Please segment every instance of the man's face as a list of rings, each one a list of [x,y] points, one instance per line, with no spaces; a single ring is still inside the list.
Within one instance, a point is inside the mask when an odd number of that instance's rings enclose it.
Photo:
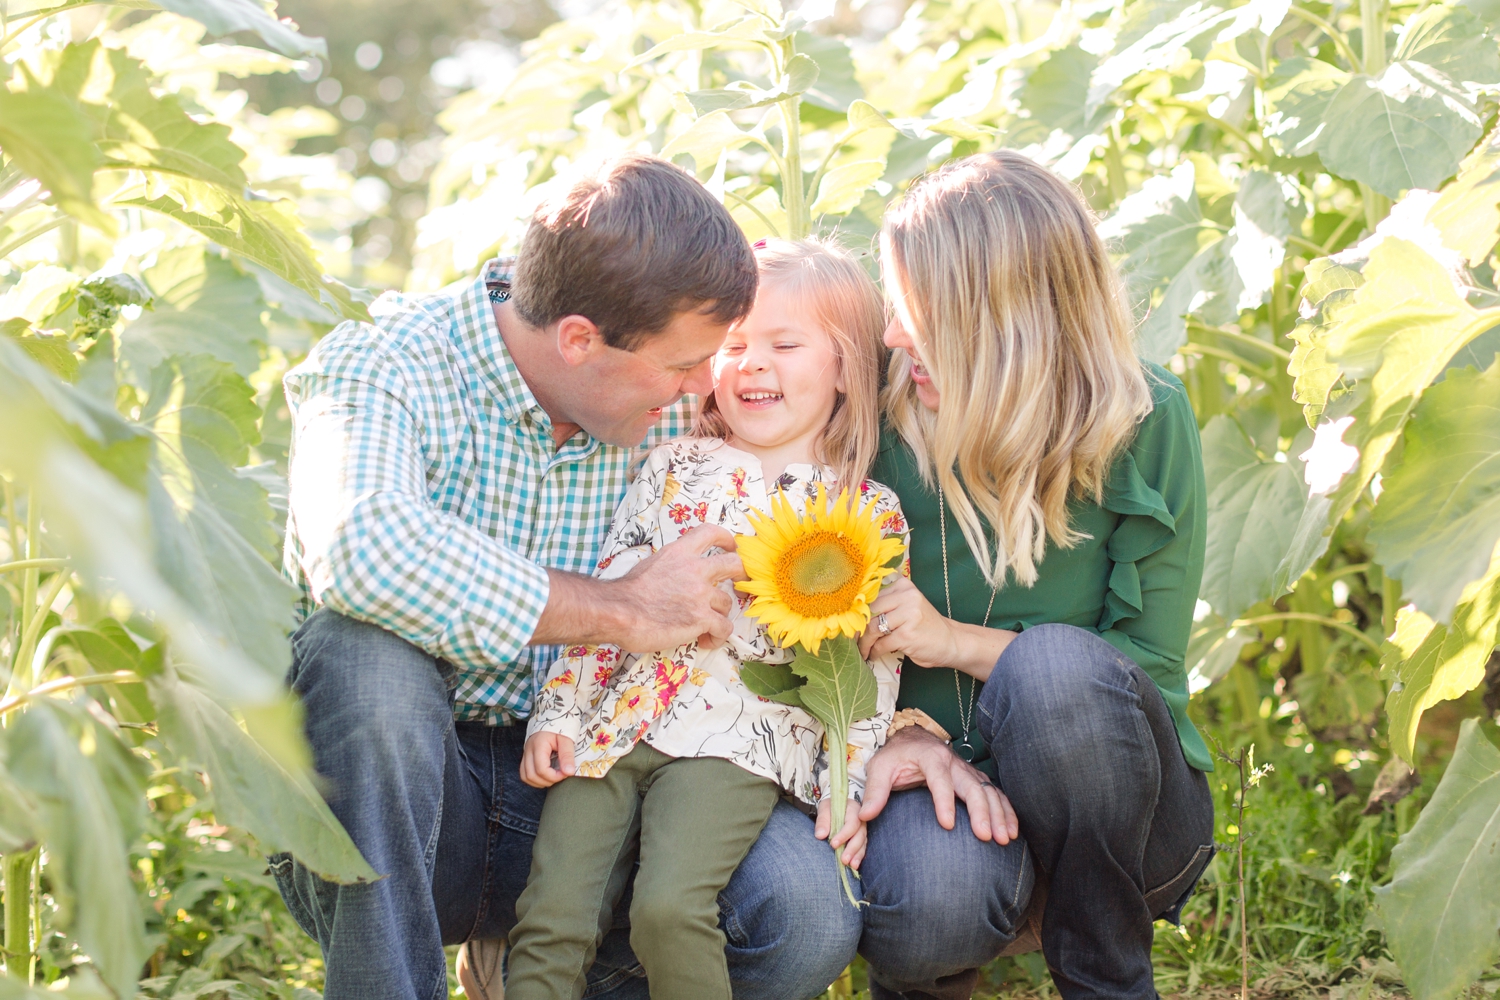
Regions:
[[[641,444],[652,425],[660,419],[663,410],[687,394],[703,394],[713,391],[711,361],[731,325],[699,312],[679,312],[660,333],[647,336],[633,352],[598,344],[577,368],[580,389],[570,401],[570,418],[600,441],[626,447]]]

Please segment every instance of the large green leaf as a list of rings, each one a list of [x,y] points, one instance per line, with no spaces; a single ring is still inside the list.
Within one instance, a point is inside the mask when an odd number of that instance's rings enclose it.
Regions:
[[[1233,204],[1234,242],[1229,254],[1242,287],[1234,305],[1239,310],[1257,308],[1265,302],[1275,283],[1278,270],[1284,261],[1286,237],[1293,232],[1294,220],[1287,189],[1276,175],[1262,169],[1251,169],[1242,179]],[[1300,214],[1295,223],[1301,224]]]
[[[1397,61],[1410,60],[1431,67],[1457,83],[1483,85],[1500,83],[1500,49],[1476,16],[1464,7],[1435,4],[1418,11],[1405,23],[1400,41],[1392,58]]]
[[[110,731],[83,709],[44,697],[10,720],[5,741],[8,771],[36,802],[47,848],[49,882],[57,908],[56,925],[75,939],[118,996],[133,996],[138,973],[148,952],[135,891],[130,881],[127,848],[140,828],[144,811],[144,767]]]
[[[202,22],[214,35],[224,35],[242,31],[254,32],[269,46],[287,56],[316,55],[327,58],[326,42],[321,38],[309,38],[299,33],[294,25],[278,19],[259,0],[153,0],[161,8]]]
[[[1161,298],[1140,325],[1137,335],[1137,350],[1141,357],[1165,365],[1187,339],[1186,316],[1195,315],[1208,325],[1221,325],[1237,318],[1244,287],[1234,261],[1237,234],[1232,234],[1207,245],[1168,284]]]
[[[741,682],[754,694],[780,703],[802,707],[800,689],[806,684],[806,678],[795,673],[790,664],[752,661],[742,663],[739,674]]]
[[[175,96],[154,91],[151,73],[122,50],[106,50],[96,41],[67,49],[56,75],[57,84],[72,88],[87,103],[90,92],[107,82],[109,90],[102,103],[82,105],[100,120],[99,144],[109,164],[177,174],[221,186],[233,193],[244,191],[247,181],[241,165],[246,152],[230,140],[231,130],[226,124],[196,122],[183,109]]]
[[[1198,253],[1203,243],[1216,237],[1212,230],[1206,230],[1195,186],[1195,169],[1192,161],[1186,161],[1167,175],[1159,175],[1148,179],[1139,190],[1126,197],[1117,208],[1100,226],[1100,233],[1120,257],[1119,263],[1138,313],[1143,313],[1150,304],[1150,294],[1159,284],[1180,274]]]
[[[1387,704],[1392,749],[1415,767],[1415,738],[1423,713],[1435,704],[1461,696],[1484,682],[1486,662],[1500,640],[1500,550],[1483,578],[1464,589],[1450,623],[1445,626],[1409,606],[1399,611],[1396,631],[1384,647],[1382,659],[1382,676],[1393,682]]]
[[[277,698],[288,652],[283,636],[291,623],[295,595],[201,495],[185,494],[197,507],[180,511],[150,467],[151,432],[125,420],[45,372],[6,338],[0,338],[0,445],[0,465],[37,492],[51,534],[89,584],[104,593],[123,593],[138,611],[153,618],[171,635],[175,651],[217,695],[246,704]],[[216,551],[203,548],[193,530],[205,521],[218,528],[211,537],[234,558],[198,573],[178,571],[180,564],[214,558]],[[155,530],[143,494],[150,494]],[[228,604],[220,618],[213,613]]]
[[[853,640],[836,637],[824,642],[816,655],[799,646],[790,669],[807,681],[799,690],[803,706],[824,725],[829,744],[845,743],[852,722],[873,716],[877,710],[878,686],[873,673],[861,657]]]
[[[1328,358],[1326,344],[1328,331],[1321,314],[1345,299],[1364,282],[1361,273],[1326,257],[1311,261],[1304,272],[1303,294],[1303,315],[1311,314],[1311,318],[1297,324],[1290,335],[1295,343],[1287,372],[1294,377],[1293,398],[1304,406],[1304,413],[1309,426],[1315,426],[1328,404],[1330,393],[1343,374]]]
[[[1428,212],[1427,221],[1439,229],[1444,244],[1462,254],[1471,266],[1483,263],[1500,237],[1500,129],[1497,129],[1464,160],[1456,180],[1444,188],[1438,200]]]
[[[1224,620],[1234,621],[1252,604],[1281,595],[1275,586],[1277,569],[1287,552],[1306,498],[1306,488],[1297,469],[1291,463],[1262,459],[1239,424],[1229,415],[1215,416],[1202,430],[1202,446],[1208,493],[1205,569],[1200,594]]]
[[[662,158],[670,159],[681,154],[687,154],[693,157],[699,172],[711,170],[723,152],[757,140],[756,136],[740,129],[725,111],[713,111],[695,120],[689,128],[672,139],[661,151]]]
[[[1363,272],[1364,283],[1351,295],[1327,309],[1328,328],[1323,340],[1328,361],[1349,377],[1367,380],[1367,389],[1344,441],[1360,449],[1359,464],[1333,494],[1332,519],[1341,518],[1381,467],[1426,388],[1444,371],[1451,356],[1466,344],[1500,321],[1500,308],[1474,309],[1458,292],[1449,273],[1428,254],[1409,241],[1388,237],[1375,247]]]
[[[813,217],[825,214],[845,214],[858,205],[866,192],[881,178],[885,171],[885,161],[881,160],[857,160],[834,167],[824,174],[809,211]]]
[[[803,88],[803,101],[816,107],[843,113],[856,101],[864,98],[864,92],[857,80],[849,44],[844,38],[798,30],[793,37],[797,53],[812,60],[818,70],[815,81]]]
[[[345,318],[369,320],[369,313],[350,288],[323,272],[289,201],[250,201],[203,182],[184,177],[162,175],[154,189],[141,197],[122,198],[117,204],[148,209],[178,221],[225,249],[276,274]]]
[[[1303,156],[1316,151],[1316,142],[1324,127],[1329,105],[1349,80],[1351,75],[1328,62],[1302,57],[1297,57],[1280,62],[1266,84],[1265,92],[1271,113],[1264,132],[1290,157]]]
[[[1409,188],[1437,189],[1454,171],[1482,133],[1481,120],[1469,95],[1449,78],[1419,62],[1395,62],[1375,77],[1356,75],[1343,86],[1323,111],[1323,129],[1313,143],[1324,164],[1335,174],[1367,184],[1392,198]]]
[[[0,85],[0,151],[50,191],[52,201],[64,211],[106,234],[114,235],[115,225],[113,217],[95,205],[92,198],[93,173],[102,158],[92,141],[93,127],[73,101],[55,89],[42,87],[31,77],[28,90],[13,92]]]
[[[1411,831],[1401,838],[1391,855],[1393,879],[1375,890],[1387,941],[1416,1000],[1449,1000],[1460,995],[1500,957],[1500,863],[1500,752],[1484,735],[1477,720],[1467,719],[1461,725],[1458,743],[1442,779]]]
[[[65,988],[34,986],[29,986],[22,978],[0,973],[0,1000],[115,1000],[114,996],[92,971],[87,966],[75,965],[70,971]]]
[[[39,842],[43,832],[42,824],[34,798],[14,780],[0,757],[0,855],[28,850]]]
[[[273,567],[279,535],[265,490],[251,478],[237,475],[230,464],[243,461],[246,446],[259,440],[252,389],[226,365],[201,356],[170,359],[152,373],[152,390],[141,416],[158,441],[154,472],[146,493],[156,542],[155,564],[185,601],[274,677],[282,676],[290,658],[285,636],[296,626],[292,608],[295,593]]]
[[[1425,393],[1405,431],[1399,463],[1386,467],[1381,498],[1374,511],[1368,537],[1384,570],[1402,581],[1404,598],[1438,621],[1447,621],[1464,586],[1484,575],[1500,537],[1500,365],[1492,364],[1486,372],[1455,370]]]
[[[268,334],[261,317],[266,307],[258,280],[203,246],[188,246],[160,253],[157,263],[143,274],[157,297],[155,308],[126,325],[120,337],[121,372],[139,388],[147,388],[151,370],[172,354],[206,354],[230,364],[241,376],[251,376],[260,365],[260,350]]]
[[[293,773],[242,730],[234,718],[204,693],[167,675],[150,680],[149,687],[158,710],[161,736],[179,762],[207,774],[216,819],[251,832],[267,850],[293,852],[301,862],[328,879],[345,883],[368,881],[381,877],[367,864],[306,773]]]
[[[1077,139],[1092,130],[1095,121],[1085,115],[1084,108],[1088,93],[1090,75],[1098,65],[1098,57],[1074,45],[1052,51],[1032,72],[1020,94],[1020,105],[1029,113],[1031,118],[1049,129],[1060,129]]]

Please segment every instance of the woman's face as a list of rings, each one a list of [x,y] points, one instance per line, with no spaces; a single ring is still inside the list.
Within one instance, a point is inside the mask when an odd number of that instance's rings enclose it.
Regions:
[[[910,314],[905,291],[893,267],[884,266],[884,280],[893,304],[892,317],[883,335],[884,344],[892,350],[904,352],[910,365],[910,374],[919,402],[930,410],[936,411],[939,406],[939,394],[927,369],[921,364],[918,350],[910,325]],[[891,257],[888,251],[882,255],[885,261],[890,261]]]

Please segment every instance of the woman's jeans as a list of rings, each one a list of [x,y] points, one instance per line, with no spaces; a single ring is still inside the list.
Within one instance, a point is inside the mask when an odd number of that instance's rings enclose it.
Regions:
[[[945,832],[935,821],[931,797],[924,788],[896,794],[872,826],[861,874],[867,907],[860,951],[869,963],[874,998],[966,1000],[977,982],[977,968],[993,959],[1014,939],[1036,878],[1049,886],[1042,921],[1043,954],[1063,998],[1155,998],[1151,961],[1154,918],[1174,919],[1213,854],[1213,805],[1204,774],[1186,764],[1171,716],[1153,681],[1132,661],[1093,633],[1067,625],[1045,624],[1025,630],[1006,648],[981,693],[977,708],[979,729],[998,765],[999,782],[1020,820],[1021,839],[1004,846],[976,840],[961,802],[954,830]]]
[[[545,792],[522,784],[518,772],[525,727],[454,723],[450,698],[451,668],[389,632],[324,609],[312,614],[294,636],[290,682],[305,706],[307,736],[332,809],[373,868],[387,877],[372,883],[343,886],[323,881],[286,855],[272,856],[271,866],[291,913],[324,951],[327,1000],[447,1000],[446,944],[507,935],[516,921],[515,904],[525,886]],[[821,993],[852,959],[860,933],[859,917],[843,896],[832,851],[812,835],[812,821],[787,803],[778,804],[758,841],[718,898],[730,975],[736,1000],[798,1000]],[[648,987],[628,943],[629,890],[588,976],[587,997],[611,1000],[645,1000]]]

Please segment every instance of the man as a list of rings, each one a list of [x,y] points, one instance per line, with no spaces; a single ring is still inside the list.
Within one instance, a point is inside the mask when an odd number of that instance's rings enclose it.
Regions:
[[[562,642],[612,642],[632,651],[669,648],[700,636],[726,637],[730,599],[717,584],[743,576],[730,534],[707,525],[687,534],[617,582],[586,576],[628,479],[634,451],[687,428],[684,394],[711,391],[710,360],[731,324],[750,310],[756,286],[755,260],[731,217],[691,176],[664,161],[632,154],[609,162],[535,213],[517,259],[490,261],[478,280],[426,296],[387,296],[376,303],[374,324],[344,323],[285,379],[295,426],[285,570],[303,592],[305,621],[294,637],[290,682],[305,704],[309,740],[333,810],[382,880],[349,887],[325,882],[284,854],[271,860],[287,905],[324,951],[328,1000],[447,997],[444,944],[467,942],[465,975],[474,991],[498,996],[499,943],[515,921],[514,904],[526,881],[543,793],[520,783],[518,767],[537,669],[548,666]],[[736,995],[782,999],[819,993],[854,954],[859,916],[840,899],[830,850],[811,836],[811,822],[784,803],[720,900]],[[646,997],[625,933],[607,936],[589,977],[591,997]]]

